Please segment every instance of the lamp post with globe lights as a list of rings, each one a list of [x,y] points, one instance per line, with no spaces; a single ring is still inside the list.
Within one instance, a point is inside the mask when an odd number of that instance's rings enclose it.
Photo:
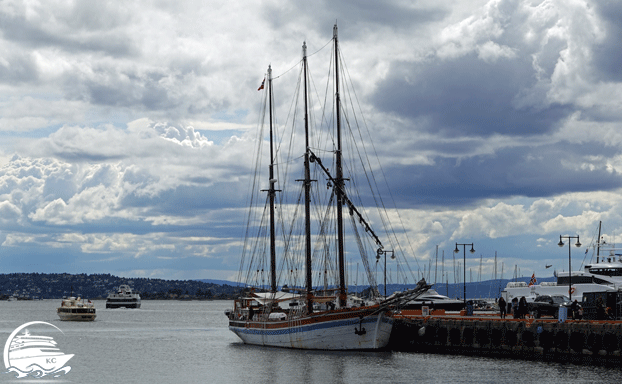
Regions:
[[[391,259],[393,260],[396,258],[394,254],[394,251],[384,250],[380,247],[377,251],[376,260],[377,264],[379,261],[382,253],[383,255],[384,253],[384,294],[385,298],[387,297],[386,288],[386,270],[387,266],[386,261],[386,257],[387,253],[391,253]]]
[[[463,264],[464,262],[463,269],[463,295],[464,305],[466,309],[466,246],[469,245],[471,246],[470,253],[474,253],[475,251],[473,245],[473,243],[467,244],[460,244],[456,243],[456,248],[454,249],[454,253],[459,253],[458,245],[459,246],[463,246]]]
[[[559,247],[563,247],[565,245],[562,239],[568,239],[569,255],[569,267],[568,278],[569,294],[570,302],[572,302],[572,286],[571,265],[571,251],[570,240],[573,239],[577,239],[577,242],[575,244],[576,247],[581,247],[582,244],[581,244],[579,240],[579,236],[564,236],[560,235],[560,240],[558,244]]]

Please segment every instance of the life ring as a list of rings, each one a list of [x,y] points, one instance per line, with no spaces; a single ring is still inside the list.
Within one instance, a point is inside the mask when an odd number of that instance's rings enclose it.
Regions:
[[[571,293],[569,294],[574,294],[575,292],[575,287],[571,287],[569,291]]]

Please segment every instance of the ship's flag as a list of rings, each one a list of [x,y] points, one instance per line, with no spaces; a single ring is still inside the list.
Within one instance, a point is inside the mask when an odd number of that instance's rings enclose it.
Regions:
[[[532,274],[532,276],[528,286],[530,287],[537,284],[537,280],[536,279],[535,274],[536,273]]]
[[[265,79],[266,78],[264,78],[259,88],[258,89],[259,92],[261,90],[264,89]]]
[[[586,256],[588,253],[589,249],[590,248],[586,249],[585,254]]]

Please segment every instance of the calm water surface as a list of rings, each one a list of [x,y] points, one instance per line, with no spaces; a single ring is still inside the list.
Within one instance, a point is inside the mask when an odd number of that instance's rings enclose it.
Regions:
[[[257,347],[244,345],[227,328],[227,321],[223,311],[232,306],[230,302],[143,301],[141,310],[105,309],[105,301],[95,301],[98,316],[94,323],[61,322],[55,313],[60,300],[0,302],[0,346],[3,347],[13,331],[24,323],[38,321],[50,322],[63,332],[53,336],[62,352],[76,355],[67,363],[72,370],[60,378],[18,379],[10,374],[0,373],[0,382],[23,383],[27,382],[120,383],[361,383],[449,383],[509,383],[526,382],[557,383],[622,383],[622,369],[579,366],[569,364],[541,363],[463,356],[452,356],[391,352],[337,352],[303,351]],[[0,364],[0,372],[7,370],[4,364]]]

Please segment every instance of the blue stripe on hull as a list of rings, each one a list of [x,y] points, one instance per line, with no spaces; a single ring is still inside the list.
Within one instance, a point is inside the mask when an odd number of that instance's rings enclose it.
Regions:
[[[360,319],[350,319],[348,320],[339,320],[300,326],[294,326],[278,329],[270,329],[252,328],[229,326],[230,330],[238,333],[271,335],[280,335],[313,331],[322,329],[339,327],[344,326],[357,326],[361,323]],[[369,318],[370,317],[363,319],[362,323],[363,325],[377,322],[377,317]],[[392,324],[393,320],[384,316],[381,322]]]

